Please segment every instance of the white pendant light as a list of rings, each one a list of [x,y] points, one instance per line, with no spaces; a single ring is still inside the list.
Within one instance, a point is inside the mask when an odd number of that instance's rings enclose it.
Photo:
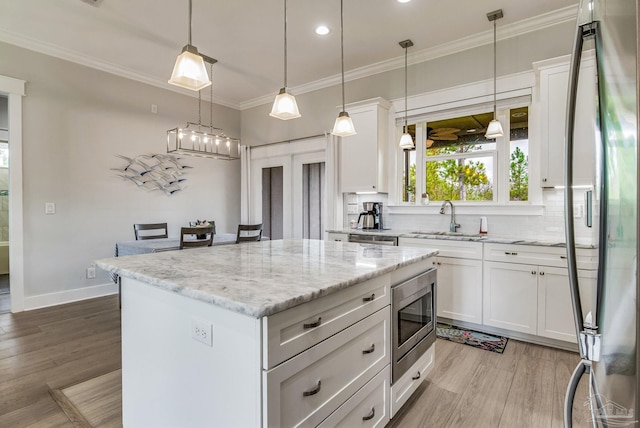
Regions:
[[[172,75],[168,83],[187,89],[198,91],[212,84],[207,73],[204,61],[202,57],[198,52],[197,48],[191,44],[192,0],[189,0],[189,21],[188,44],[184,46],[182,52],[177,58]]]
[[[399,42],[400,46],[404,48],[405,52],[405,115],[404,122],[403,133],[400,139],[399,146],[402,149],[406,150],[410,150],[415,148],[414,142],[412,136],[408,133],[407,110],[408,110],[407,105],[407,68],[408,70],[407,58],[408,48],[413,46],[413,42],[409,39]]]
[[[501,9],[494,11],[487,14],[488,19],[493,22],[494,26],[494,36],[493,40],[494,56],[494,116],[493,120],[489,123],[485,136],[486,138],[491,139],[502,137],[504,133],[501,123],[498,121],[496,111],[496,81],[497,77],[496,56],[496,20],[503,17],[503,13]]]
[[[295,98],[292,94],[288,92],[287,83],[287,0],[284,0],[284,87],[280,89],[279,93],[275,99],[270,116],[283,120],[287,120],[301,117]]]
[[[340,3],[341,7],[340,11],[341,21],[341,61],[342,67],[341,71],[342,81],[342,110],[335,122],[332,134],[338,136],[343,137],[355,135],[356,131],[352,121],[345,109],[344,80],[344,66],[343,27],[343,0]]]

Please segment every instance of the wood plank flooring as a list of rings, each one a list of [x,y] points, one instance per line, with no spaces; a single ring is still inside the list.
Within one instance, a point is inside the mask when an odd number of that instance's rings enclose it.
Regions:
[[[0,427],[121,427],[120,340],[120,316],[116,295],[18,314],[0,314]],[[503,355],[441,340],[436,341],[436,367],[387,428],[440,427],[562,427],[562,407],[565,389],[570,375],[579,359],[578,354],[510,340]],[[583,406],[588,394],[586,382],[582,382],[574,406],[574,427],[588,426]],[[83,410],[80,416],[72,408]]]

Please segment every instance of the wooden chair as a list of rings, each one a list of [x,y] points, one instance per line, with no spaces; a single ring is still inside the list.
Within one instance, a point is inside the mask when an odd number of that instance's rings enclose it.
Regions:
[[[262,236],[262,224],[245,225],[241,224],[238,227],[237,234],[236,243],[247,242],[251,242],[260,241]]]
[[[201,247],[212,246],[213,242],[214,234],[214,226],[209,226],[205,227],[182,227],[180,235],[180,249],[196,247]],[[195,235],[197,239],[193,239],[185,240],[185,236],[189,236],[190,235]]]
[[[135,240],[157,239],[162,238],[168,238],[168,230],[167,223],[157,223],[153,224],[134,224]],[[151,234],[147,234],[146,231],[162,231],[162,233]],[[140,233],[141,231],[145,231],[145,233]]]

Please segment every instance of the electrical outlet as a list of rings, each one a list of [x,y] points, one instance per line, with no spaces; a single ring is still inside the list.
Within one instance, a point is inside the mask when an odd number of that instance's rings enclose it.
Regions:
[[[94,267],[88,267],[86,271],[86,275],[87,279],[95,279],[96,277],[96,268]]]
[[[202,320],[194,319],[192,317],[191,324],[191,337],[196,340],[203,343],[208,346],[213,347],[213,326],[210,322]]]
[[[47,202],[46,204],[45,202],[45,214],[50,215],[55,214],[56,210],[55,203],[51,202]]]

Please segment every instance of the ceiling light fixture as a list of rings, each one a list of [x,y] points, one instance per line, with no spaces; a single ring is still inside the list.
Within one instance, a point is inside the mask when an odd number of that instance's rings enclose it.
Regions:
[[[488,13],[487,16],[488,20],[493,22],[494,28],[493,42],[494,58],[494,101],[493,105],[494,109],[494,118],[489,124],[485,136],[486,138],[491,139],[502,137],[504,133],[502,126],[497,118],[496,110],[496,87],[497,71],[496,62],[497,64],[496,56],[496,20],[503,17],[503,13],[501,9]]]
[[[407,3],[411,1],[412,0],[397,0],[398,3]]]
[[[341,63],[342,97],[342,110],[335,122],[332,132],[333,135],[343,137],[355,135],[356,131],[354,125],[345,108],[345,94],[344,87],[345,89],[344,78],[344,48],[343,37],[344,33],[343,10],[343,0],[341,0],[340,3],[341,31]]]
[[[172,154],[179,154],[227,160],[234,160],[240,158],[240,140],[226,136],[221,129],[213,126],[213,86],[210,84],[210,120],[209,125],[202,125],[201,120],[201,91],[198,91],[198,123],[188,122],[186,126],[182,128],[178,127],[167,131],[167,153]],[[217,60],[202,54],[203,59],[210,64],[210,74],[213,75],[213,65]]]
[[[315,32],[316,34],[324,36],[324,35],[328,35],[330,33],[330,29],[326,26],[324,25],[320,25],[316,28]]]
[[[288,92],[287,85],[287,0],[284,0],[284,86],[276,97],[271,111],[270,116],[283,120],[287,120],[301,117],[295,98],[292,94]]]
[[[187,89],[198,91],[212,84],[207,73],[203,58],[198,52],[197,48],[191,44],[192,0],[189,0],[189,19],[188,44],[184,46],[181,54],[177,57],[171,77],[168,83]]]
[[[400,46],[405,50],[405,102],[405,112],[403,132],[399,144],[400,148],[406,150],[410,150],[415,148],[414,142],[412,136],[408,133],[407,111],[408,111],[407,104],[408,91],[407,90],[407,71],[408,67],[407,56],[409,47],[413,46],[413,42],[409,39],[399,42]]]

